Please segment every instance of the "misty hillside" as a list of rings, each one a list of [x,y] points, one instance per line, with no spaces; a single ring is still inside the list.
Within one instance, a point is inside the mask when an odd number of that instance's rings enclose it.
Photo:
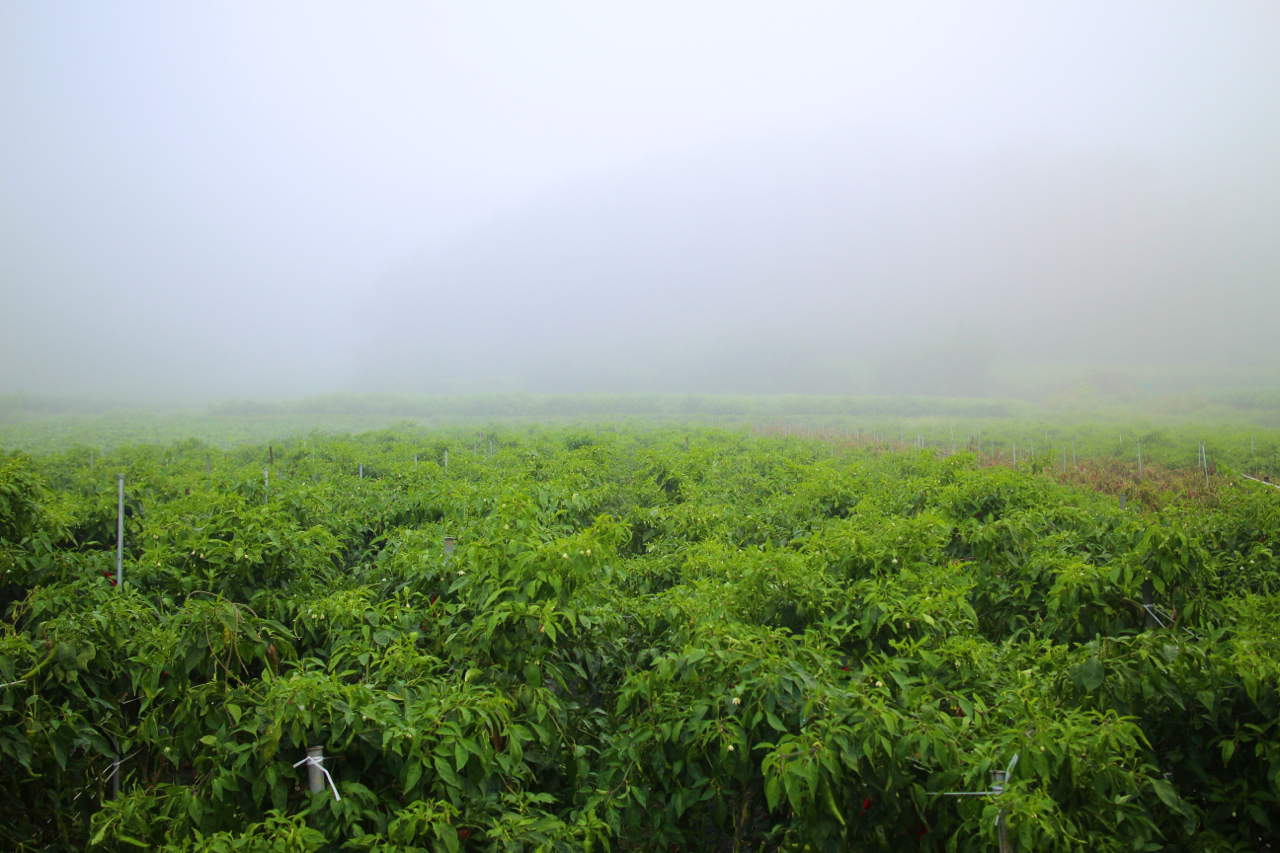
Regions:
[[[1257,339],[1280,304],[1280,288],[1266,288],[1264,271],[1276,262],[1277,205],[1168,182],[1153,164],[1122,152],[1066,155],[944,156],[919,147],[847,134],[799,144],[757,144],[662,160],[563,187],[394,273],[363,312],[364,341],[359,354],[360,381],[372,390],[430,392],[479,390],[857,393],[983,394],[993,391],[989,369],[994,359],[1179,365],[1198,360],[1252,368],[1276,359]]]

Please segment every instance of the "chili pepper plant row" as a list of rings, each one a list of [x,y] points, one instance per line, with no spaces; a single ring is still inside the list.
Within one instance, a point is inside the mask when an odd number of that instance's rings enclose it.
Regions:
[[[1003,829],[1019,851],[1258,850],[1274,843],[1280,787],[1278,490],[1222,472],[1216,501],[1146,510],[1035,470],[979,465],[977,458],[707,430],[525,430],[470,440],[380,432],[215,451],[197,442],[118,448],[89,465],[84,453],[0,456],[0,846],[12,850],[192,851],[988,850]],[[117,473],[125,474],[123,584],[116,586]],[[309,783],[308,751],[323,752],[319,791]],[[998,794],[991,776],[1020,759]]]

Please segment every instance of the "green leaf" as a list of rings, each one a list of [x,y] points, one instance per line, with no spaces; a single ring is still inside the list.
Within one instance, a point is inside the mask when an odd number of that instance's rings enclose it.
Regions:
[[[1105,675],[1104,668],[1098,658],[1094,657],[1080,665],[1081,681],[1086,691],[1092,693],[1102,685]]]
[[[776,810],[778,804],[781,796],[781,784],[778,775],[770,775],[765,784],[765,790],[768,807],[771,812]]]
[[[449,787],[457,788],[461,786],[453,766],[448,760],[439,755],[433,755],[433,761],[434,767],[441,778]]]
[[[1168,782],[1162,779],[1151,779],[1152,785],[1157,795],[1164,804],[1172,810],[1181,813],[1184,811],[1185,807],[1173,786]]]
[[[457,830],[449,823],[436,824],[435,830],[437,836],[442,842],[449,853],[457,853],[459,846],[459,840],[457,836]]]
[[[404,785],[404,793],[407,794],[417,785],[421,777],[423,768],[421,762],[415,760],[409,764]]]

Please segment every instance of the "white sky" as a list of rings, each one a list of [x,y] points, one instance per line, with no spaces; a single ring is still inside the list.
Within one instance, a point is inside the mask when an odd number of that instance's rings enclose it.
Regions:
[[[137,388],[202,397],[235,394],[297,394],[349,388],[359,377],[354,355],[368,329],[353,320],[395,269],[436,256],[504,218],[533,215],[546,194],[657,161],[702,156],[736,145],[778,145],[871,129],[957,158],[1123,151],[1153,168],[1161,181],[1225,192],[1274,185],[1280,140],[1280,5],[1272,3],[429,3],[8,3],[0,12],[0,391],[121,394]]]

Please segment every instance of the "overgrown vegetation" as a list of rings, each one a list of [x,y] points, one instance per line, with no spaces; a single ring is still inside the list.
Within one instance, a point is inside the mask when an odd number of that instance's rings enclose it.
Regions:
[[[970,850],[994,843],[1000,813],[1017,850],[1258,850],[1271,843],[1280,790],[1278,490],[1214,469],[1210,500],[1170,486],[1121,509],[1115,496],[1075,474],[1063,477],[1046,449],[1016,468],[976,456],[741,433],[534,428],[467,436],[388,431],[219,450],[195,441],[100,451],[90,472],[87,449],[0,459],[0,787],[0,845],[13,850],[712,850]],[[126,474],[125,584],[115,587],[116,472]],[[333,782],[312,793],[303,759],[318,746]],[[946,796],[984,790],[1016,754],[1020,760],[1001,795]]]

